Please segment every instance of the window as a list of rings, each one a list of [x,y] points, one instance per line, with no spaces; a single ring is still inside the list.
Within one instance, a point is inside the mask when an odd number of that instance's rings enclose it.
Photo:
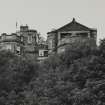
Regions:
[[[23,37],[21,37],[21,41],[23,42]]]
[[[11,36],[9,35],[5,37],[7,38],[5,39],[13,39],[13,38],[12,34]]]
[[[5,40],[6,38],[7,37],[3,35],[2,38],[2,40]]]
[[[39,50],[39,56],[42,57],[47,57],[48,55],[48,51],[46,50]]]
[[[20,55],[20,51],[16,51],[16,53]]]
[[[61,33],[61,39],[64,38],[69,37],[73,34],[69,33]]]
[[[18,46],[17,49],[17,51],[20,51],[20,46]]]
[[[88,37],[88,33],[77,33],[76,35],[83,37]]]
[[[12,48],[13,47],[9,44],[4,47],[8,50],[11,50]]]
[[[52,50],[52,43],[53,45],[52,40],[49,40],[48,46],[50,50],[51,48]]]
[[[32,36],[30,34],[28,37],[28,43],[32,43]]]
[[[48,51],[44,51],[44,56],[47,57],[48,55]]]
[[[39,50],[39,55],[40,57],[44,56],[44,51],[43,50]]]
[[[17,46],[16,53],[19,54],[20,54],[20,46]]]
[[[63,48],[62,47],[61,52],[65,52],[65,48]]]

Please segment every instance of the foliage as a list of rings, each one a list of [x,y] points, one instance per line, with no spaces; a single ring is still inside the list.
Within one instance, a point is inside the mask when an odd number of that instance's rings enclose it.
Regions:
[[[39,70],[38,64],[33,61],[28,61],[27,59],[23,58],[20,57],[15,55],[10,52],[5,51],[1,51],[0,54],[0,104],[3,105],[8,105],[12,104],[19,105],[19,102],[20,104],[22,100],[23,102],[23,97],[22,93],[29,83],[33,77],[33,76],[37,77],[38,75],[38,68]]]
[[[9,52],[0,52],[0,105],[53,105],[105,105],[105,59],[104,54],[105,40],[101,41],[101,42],[99,47],[96,47],[92,48],[89,44],[83,43],[77,43],[74,45],[68,46],[68,47],[65,53],[58,55],[54,55],[50,57],[43,62],[41,63],[37,63],[33,60],[29,60],[26,58],[19,57]]]

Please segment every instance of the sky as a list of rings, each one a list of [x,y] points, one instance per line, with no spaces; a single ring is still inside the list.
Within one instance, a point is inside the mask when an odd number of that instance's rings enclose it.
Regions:
[[[76,21],[87,26],[91,28],[97,28],[97,30],[98,40],[104,38],[105,38],[105,0],[0,0],[0,34],[5,32],[6,33],[11,33],[16,32],[16,21],[18,24],[18,30],[20,25],[29,25],[30,28],[35,29],[39,32],[40,32],[42,36],[46,37],[47,36],[47,32],[51,31],[52,29],[56,29],[72,21],[73,17],[77,20]]]

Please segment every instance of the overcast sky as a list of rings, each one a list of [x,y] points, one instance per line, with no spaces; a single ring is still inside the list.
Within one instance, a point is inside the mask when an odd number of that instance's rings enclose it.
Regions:
[[[18,22],[18,26],[28,24],[30,27],[31,28],[38,30],[43,36],[46,36],[46,33],[52,29],[53,28],[58,28],[72,21],[72,18],[75,17],[78,22],[83,24],[91,28],[97,28],[98,32],[98,39],[101,38],[105,37],[105,0],[0,0],[0,33],[6,32],[8,33],[15,32],[16,30],[16,21]]]

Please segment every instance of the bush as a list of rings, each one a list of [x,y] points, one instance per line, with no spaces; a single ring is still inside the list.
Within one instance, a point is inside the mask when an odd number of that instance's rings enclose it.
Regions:
[[[77,105],[104,105],[105,103],[105,67],[104,46],[104,42],[103,40],[101,44],[97,49],[96,47],[92,48],[89,44],[83,43],[77,43],[73,45],[69,46],[69,48],[67,48],[66,52],[60,55],[54,55],[50,57],[43,62],[38,64],[34,60],[30,60],[26,58],[16,56],[9,52],[0,52],[0,91],[0,104],[3,105],[6,103],[8,105],[12,104],[15,105],[23,104],[24,105]]]

